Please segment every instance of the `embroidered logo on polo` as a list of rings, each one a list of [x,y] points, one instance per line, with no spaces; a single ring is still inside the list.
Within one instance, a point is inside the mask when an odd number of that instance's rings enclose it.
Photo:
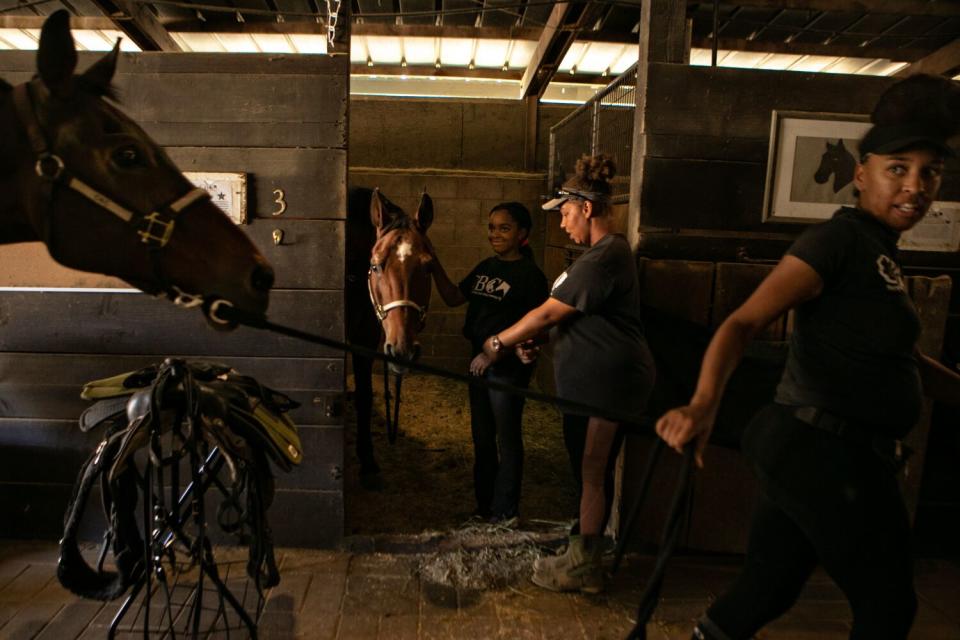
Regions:
[[[503,300],[511,288],[510,284],[501,278],[495,277],[489,277],[485,275],[477,275],[475,283],[472,292],[473,294],[494,299],[499,301]]]
[[[886,255],[880,253],[876,262],[879,274],[886,284],[886,288],[890,291],[905,292],[906,288],[904,283],[899,265],[892,259]]]

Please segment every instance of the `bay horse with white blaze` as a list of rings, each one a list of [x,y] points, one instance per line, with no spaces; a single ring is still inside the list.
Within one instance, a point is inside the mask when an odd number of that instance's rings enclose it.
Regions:
[[[430,262],[431,258],[426,232],[434,218],[431,198],[424,191],[415,216],[410,216],[376,190],[352,188],[348,197],[345,300],[346,333],[348,342],[376,350],[382,334],[384,353],[412,362],[419,357],[420,347],[417,337],[424,325],[431,292]],[[361,481],[366,488],[373,488],[379,485],[379,467],[375,460],[370,426],[373,395],[372,384],[372,359],[354,354],[352,359],[355,379],[355,404],[357,425],[356,452],[361,464]],[[396,373],[403,373],[391,363],[390,368]]]
[[[0,79],[0,244],[42,240],[55,261],[69,267],[118,277],[149,294],[164,295],[185,306],[202,306],[216,327],[215,309],[224,303],[258,314],[266,312],[274,271],[248,238],[209,199],[205,191],[194,187],[140,127],[105,100],[114,96],[111,84],[119,53],[118,46],[80,75],[73,74],[78,59],[69,27],[69,14],[62,10],[51,15],[42,28],[37,57],[37,77],[15,88]]]

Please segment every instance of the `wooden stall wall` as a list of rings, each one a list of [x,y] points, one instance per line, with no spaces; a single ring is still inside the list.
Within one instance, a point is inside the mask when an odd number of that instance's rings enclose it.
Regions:
[[[278,545],[332,546],[342,538],[343,358],[339,352],[245,328],[227,333],[212,330],[196,310],[186,311],[131,290],[105,289],[124,285],[108,278],[66,270],[53,263],[39,244],[0,247],[0,472],[0,508],[5,512],[0,536],[57,538],[66,501],[79,464],[95,444],[96,436],[82,435],[74,425],[85,404],[78,396],[82,382],[132,369],[171,355],[223,361],[294,397],[302,406],[293,413],[304,444],[304,463],[290,475],[280,474],[271,519]],[[247,172],[249,224],[244,228],[275,268],[278,277],[268,312],[272,320],[339,339],[343,338],[342,290],[347,151],[348,62],[345,57],[190,54],[124,54],[115,79],[125,111],[144,127],[184,171]],[[0,76],[14,83],[28,79],[34,72],[34,53],[1,52]],[[96,58],[82,54],[80,69]],[[274,230],[282,231],[282,243],[274,244]]]

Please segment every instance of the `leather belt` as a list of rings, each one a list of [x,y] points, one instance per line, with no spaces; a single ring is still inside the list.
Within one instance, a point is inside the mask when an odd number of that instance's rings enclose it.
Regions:
[[[869,447],[886,462],[892,465],[896,471],[905,466],[907,458],[912,454],[912,450],[904,445],[901,440],[875,432],[843,417],[836,415],[814,406],[792,407],[792,415],[800,421],[815,428],[835,435],[844,440]]]

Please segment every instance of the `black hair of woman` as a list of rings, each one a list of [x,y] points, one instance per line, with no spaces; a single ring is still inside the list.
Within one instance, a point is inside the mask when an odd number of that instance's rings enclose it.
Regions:
[[[506,211],[517,225],[519,229],[526,229],[527,235],[522,242],[519,250],[521,255],[526,258],[533,258],[533,251],[529,244],[529,235],[532,229],[532,218],[528,209],[522,203],[510,201],[498,204],[491,208],[489,213],[492,214],[497,211]]]
[[[577,161],[573,175],[565,181],[556,197],[543,205],[543,209],[548,210],[559,209],[564,202],[571,199],[588,200],[593,203],[593,215],[603,215],[609,203],[612,190],[611,182],[617,171],[616,164],[612,158],[604,154],[593,156],[584,154]]]

